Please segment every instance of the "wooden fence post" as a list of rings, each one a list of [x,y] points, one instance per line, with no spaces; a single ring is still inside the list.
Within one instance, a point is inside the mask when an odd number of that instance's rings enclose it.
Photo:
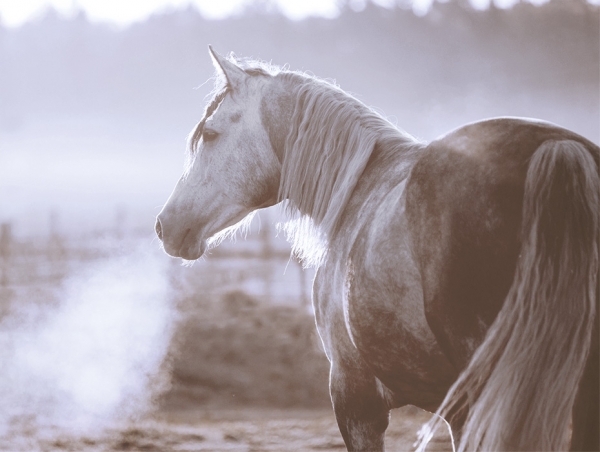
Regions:
[[[4,288],[9,285],[9,280],[8,271],[10,267],[10,260],[12,237],[12,227],[11,223],[2,223],[0,227],[0,285]]]

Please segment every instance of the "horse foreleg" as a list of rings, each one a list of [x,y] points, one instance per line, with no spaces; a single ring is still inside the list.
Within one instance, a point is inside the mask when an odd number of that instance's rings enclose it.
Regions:
[[[383,451],[385,431],[389,422],[389,409],[381,389],[381,383],[367,370],[363,371],[352,366],[343,367],[332,363],[330,377],[330,392],[338,425],[348,450],[353,451]]]

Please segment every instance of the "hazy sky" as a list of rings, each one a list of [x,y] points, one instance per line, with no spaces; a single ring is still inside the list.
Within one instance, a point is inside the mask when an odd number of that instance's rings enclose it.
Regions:
[[[122,25],[126,25],[132,22],[143,20],[153,13],[172,8],[182,8],[192,4],[206,17],[215,19],[222,18],[239,11],[253,0],[90,0],[0,0],[0,19],[5,26],[17,26],[42,13],[51,6],[66,16],[73,14],[80,10],[84,10],[90,19],[96,21],[107,21]],[[318,15],[326,17],[335,17],[338,11],[339,0],[262,0],[266,3],[276,4],[281,11],[292,19],[301,19],[310,15]],[[486,8],[492,1],[499,7],[510,7],[519,0],[469,0],[476,8]],[[434,0],[412,0],[413,11],[418,14],[424,14]],[[370,0],[375,3],[389,7],[393,6],[395,2],[404,3],[411,0]],[[363,9],[367,0],[350,0],[351,5],[358,10]],[[549,0],[526,0],[532,3],[540,4]],[[588,0],[592,3],[599,4],[600,0]]]

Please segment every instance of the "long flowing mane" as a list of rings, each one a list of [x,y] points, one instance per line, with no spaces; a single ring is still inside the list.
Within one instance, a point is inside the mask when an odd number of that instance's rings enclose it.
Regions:
[[[284,228],[292,242],[295,254],[308,266],[320,264],[326,254],[329,241],[335,232],[341,215],[376,146],[387,152],[401,152],[407,155],[407,161],[422,146],[415,139],[393,125],[376,112],[331,83],[314,77],[292,72],[285,72],[278,75],[295,88],[294,97],[295,101],[291,129],[287,137],[282,165],[279,200],[287,202],[287,211],[293,218]]]

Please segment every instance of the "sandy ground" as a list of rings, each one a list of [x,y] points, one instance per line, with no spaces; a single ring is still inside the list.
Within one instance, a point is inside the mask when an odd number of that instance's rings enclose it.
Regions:
[[[111,428],[97,434],[81,436],[68,435],[49,428],[7,433],[0,438],[0,450],[5,451],[203,451],[217,452],[222,451],[248,452],[271,451],[344,451],[345,447],[331,410],[283,410],[243,408],[238,410],[192,410],[161,413],[150,418],[124,426]],[[428,413],[412,407],[407,407],[400,410],[393,410],[391,423],[386,435],[386,447],[388,451],[405,451],[414,450],[413,444],[420,425],[428,419]],[[448,434],[435,436],[428,450],[434,451],[451,450]]]

